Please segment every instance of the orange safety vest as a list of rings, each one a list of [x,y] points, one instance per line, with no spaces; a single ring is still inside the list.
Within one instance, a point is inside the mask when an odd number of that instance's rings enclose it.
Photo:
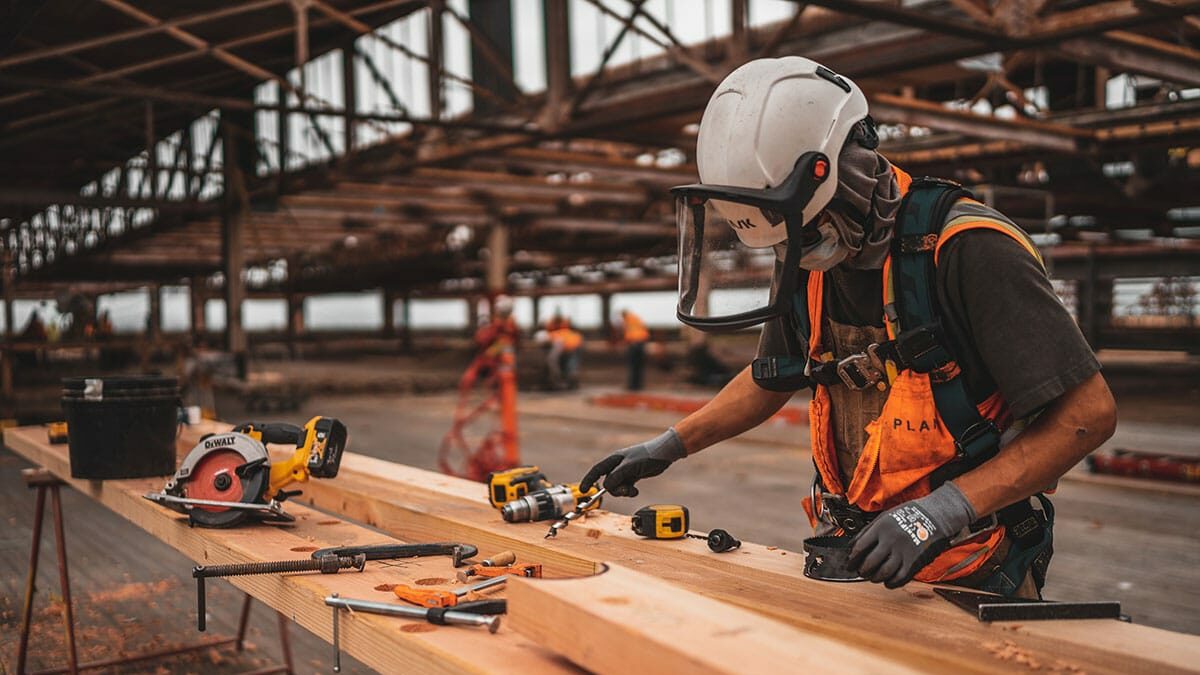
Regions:
[[[827,491],[846,497],[848,502],[869,513],[885,510],[930,493],[929,474],[956,456],[955,441],[938,414],[928,374],[903,369],[892,381],[890,390],[880,415],[867,425],[868,439],[847,486],[841,480],[833,438],[829,392],[824,385],[814,384],[814,396],[809,409],[813,456],[820,477]],[[945,551],[914,577],[928,583],[947,581],[968,576],[988,563],[1006,533],[1001,525]],[[935,265],[940,248],[953,236],[968,230],[984,228],[1000,231],[1014,238],[1041,261],[1041,255],[1023,233],[1002,223],[972,216],[955,218],[942,229],[934,254]],[[811,331],[809,338],[810,358],[820,361],[823,302],[823,273],[810,272],[807,289],[807,302]],[[1002,431],[1013,423],[1010,412],[998,391],[976,406],[981,414]],[[893,302],[893,281],[890,255],[883,265],[885,307]],[[907,193],[912,180],[908,174],[893,166],[902,196]],[[897,325],[889,318],[887,327],[889,338],[895,339]]]
[[[624,323],[624,341],[631,343],[638,343],[648,341],[650,336],[647,328],[640,318],[630,312],[623,317]]]
[[[551,332],[551,338],[560,343],[565,351],[572,352],[576,350],[582,345],[583,339],[582,334],[568,327],[562,327]]]

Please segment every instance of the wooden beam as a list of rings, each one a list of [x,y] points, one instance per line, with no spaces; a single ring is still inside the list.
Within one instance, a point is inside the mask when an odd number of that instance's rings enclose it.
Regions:
[[[1018,142],[1037,147],[1060,152],[1073,153],[1080,151],[1080,141],[1092,136],[1091,132],[1059,124],[1029,120],[1006,120],[990,116],[979,115],[969,111],[949,109],[935,102],[911,99],[884,93],[876,93],[871,96],[871,113],[878,121],[930,127],[980,138]]]
[[[541,117],[543,126],[552,130],[556,129],[564,122],[572,84],[570,65],[570,30],[567,0],[544,0],[544,51],[547,87],[544,112]]]
[[[1101,38],[1077,38],[1059,43],[1055,50],[1072,59],[1122,72],[1130,72],[1144,75],[1176,84],[1194,87],[1200,85],[1200,51],[1173,45],[1125,31],[1110,31]]]
[[[574,523],[546,546],[546,523],[504,524],[486,501],[478,483],[349,453],[345,454],[337,481],[310,481],[301,500],[325,507],[403,538],[432,541],[460,537],[487,549],[512,549],[520,559],[536,560],[565,575],[591,574],[605,563],[618,563],[685,587],[702,595],[740,606],[811,632],[884,654],[895,662],[934,673],[1011,673],[1011,663],[996,658],[993,648],[1000,633],[1022,653],[1044,664],[1063,662],[1091,673],[1190,672],[1200,660],[1200,637],[1112,621],[1079,622],[1052,621],[1029,625],[1007,624],[1003,630],[979,622],[933,594],[921,583],[894,592],[874,584],[828,584],[803,577],[803,554],[746,543],[734,554],[713,554],[698,540],[654,541],[638,538],[628,530],[628,516],[601,512]],[[879,631],[896,617],[905,617],[904,631]],[[198,438],[203,428],[188,428],[184,433]]]
[[[632,672],[701,675],[741,675],[745,673],[818,672],[835,663],[838,674],[919,673],[919,669],[907,667],[888,658],[817,635],[813,635],[756,614],[685,590],[624,566],[611,565],[597,576],[541,582],[525,578],[509,581],[509,615],[512,628],[537,643],[565,656],[581,668],[604,675],[625,675]]]
[[[346,112],[343,123],[343,154],[349,154],[355,150],[357,143],[357,127],[358,121],[357,88],[356,50],[353,40],[348,45],[340,50],[342,65],[341,71],[343,83],[343,108]]]
[[[50,58],[60,57],[79,52],[158,34],[172,28],[176,28],[228,18],[241,14],[253,12],[282,4],[288,0],[258,0],[254,1],[235,3],[221,8],[197,13],[163,21],[157,24],[111,33],[66,44],[49,46],[0,58],[0,69]]]
[[[244,379],[247,375],[247,343],[242,321],[242,306],[244,298],[244,281],[242,277],[246,257],[245,230],[249,212],[249,203],[240,156],[246,144],[236,135],[231,121],[224,112],[221,117],[220,131],[222,135],[223,175],[221,250],[222,270],[224,274],[225,326],[225,349],[234,356],[238,379]]]
[[[286,508],[298,521],[289,527],[249,526],[228,530],[189,527],[185,517],[142,498],[145,493],[162,489],[163,478],[98,481],[71,478],[67,445],[49,445],[45,427],[37,426],[5,430],[4,444],[32,463],[43,467],[104,508],[108,508],[199,564],[210,565],[301,558],[316,548],[357,545],[415,543],[419,541],[447,541],[446,536],[425,540],[399,540],[290,501]],[[491,675],[566,675],[579,672],[554,654],[502,625],[499,633],[455,627],[432,627],[423,621],[345,612],[340,616],[340,641],[343,651],[383,674],[413,673]],[[389,592],[375,590],[379,585],[401,583],[416,585],[418,579],[454,577],[454,571],[447,558],[408,558],[400,564],[369,563],[362,573],[231,576],[228,581],[327,642],[332,640],[331,610],[323,602],[332,592],[350,598],[397,602]],[[502,549],[480,548],[482,555],[493,555]]]

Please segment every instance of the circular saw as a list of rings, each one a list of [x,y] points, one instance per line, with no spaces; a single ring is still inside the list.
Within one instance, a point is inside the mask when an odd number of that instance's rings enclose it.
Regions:
[[[285,490],[290,484],[306,482],[310,477],[331,478],[336,476],[348,437],[346,426],[336,419],[317,416],[302,427],[284,423],[250,423],[239,425],[229,432],[207,435],[191,450],[161,492],[146,494],[146,498],[188,515],[191,525],[221,528],[238,526],[249,519],[287,522],[295,520],[282,509],[282,502],[301,492]],[[265,444],[295,445],[296,451],[285,460],[272,463]]]

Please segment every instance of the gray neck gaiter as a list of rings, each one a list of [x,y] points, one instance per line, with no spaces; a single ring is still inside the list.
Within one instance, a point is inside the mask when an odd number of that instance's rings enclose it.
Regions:
[[[842,242],[851,252],[843,264],[856,269],[880,269],[888,254],[896,217],[901,199],[897,182],[889,162],[874,150],[863,147],[853,139],[848,139],[838,158],[838,185],[835,198],[846,203],[858,214],[866,214],[869,221],[869,232],[856,217],[838,208],[829,209],[826,214],[829,221],[837,230]]]

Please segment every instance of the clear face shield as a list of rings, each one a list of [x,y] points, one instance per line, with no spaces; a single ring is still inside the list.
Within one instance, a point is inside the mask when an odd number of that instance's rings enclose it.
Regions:
[[[808,153],[801,157],[789,178],[776,188],[760,190],[698,184],[673,188],[679,237],[679,294],[678,317],[683,323],[704,330],[734,330],[758,324],[787,310],[799,271],[799,259],[803,245],[821,240],[815,228],[805,228],[802,213],[818,186],[829,176],[829,161],[822,153]]]

